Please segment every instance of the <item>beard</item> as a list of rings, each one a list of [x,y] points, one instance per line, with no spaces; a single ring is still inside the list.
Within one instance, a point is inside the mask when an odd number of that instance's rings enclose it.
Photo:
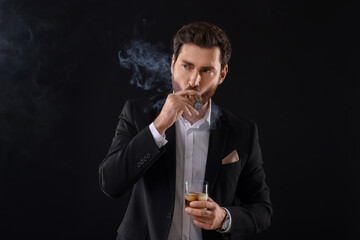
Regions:
[[[196,110],[200,110],[203,106],[209,102],[210,98],[214,95],[217,88],[217,86],[213,87],[211,87],[204,92],[199,96],[191,98],[189,95],[189,99],[193,102],[193,106]],[[181,90],[194,90],[200,92],[201,92],[200,88],[198,86],[192,87],[190,87],[190,86],[185,89],[181,89],[181,88],[175,81],[173,75],[172,77],[172,87],[174,92],[177,92]]]

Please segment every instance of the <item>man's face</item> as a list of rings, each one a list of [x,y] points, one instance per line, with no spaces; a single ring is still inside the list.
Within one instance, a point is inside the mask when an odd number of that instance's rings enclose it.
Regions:
[[[220,56],[220,51],[219,47],[203,48],[191,43],[188,43],[183,45],[180,53],[175,63],[173,56],[171,68],[173,92],[176,92],[182,90],[191,89],[199,91],[201,93],[201,97],[195,100],[205,105],[214,94],[219,84],[221,84],[225,78],[228,69],[227,64],[222,71],[221,69]]]

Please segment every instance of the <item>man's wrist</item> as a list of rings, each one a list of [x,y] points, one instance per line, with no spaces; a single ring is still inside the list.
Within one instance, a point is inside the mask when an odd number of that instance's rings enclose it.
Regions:
[[[216,231],[222,233],[226,233],[230,231],[231,225],[231,217],[230,213],[227,209],[223,207],[224,211],[225,209],[225,214],[226,214],[221,226],[219,227],[221,228],[216,229]]]
[[[160,134],[154,125],[154,123],[151,123],[149,126],[150,131],[159,149],[164,146],[167,142],[165,134],[165,132],[163,136],[161,135]]]
[[[161,126],[163,125],[159,122],[158,118],[156,119],[155,119],[153,123],[154,125],[154,126],[161,136],[164,136],[164,134],[167,128],[165,126]]]

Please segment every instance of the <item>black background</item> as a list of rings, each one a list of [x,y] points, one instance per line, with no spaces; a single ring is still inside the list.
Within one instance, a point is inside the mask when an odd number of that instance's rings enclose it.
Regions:
[[[154,44],[160,42],[167,47],[163,50],[171,54],[171,38],[182,25],[195,21],[210,21],[221,27],[228,33],[233,45],[233,54],[229,64],[228,76],[215,95],[215,101],[238,114],[254,120],[258,124],[265,169],[274,207],[273,225],[254,239],[356,239],[359,232],[359,208],[356,200],[359,190],[356,176],[359,165],[358,118],[356,114],[359,101],[359,14],[354,2],[338,1],[212,1],[109,1],[92,0],[34,1],[0,1],[0,178],[1,182],[0,201],[0,239],[114,239],[126,205],[126,198],[112,200],[102,193],[98,184],[98,165],[107,152],[113,137],[119,114],[126,99],[153,95],[156,91],[146,91],[130,84],[131,71],[120,67],[117,54],[131,39],[140,39]]]

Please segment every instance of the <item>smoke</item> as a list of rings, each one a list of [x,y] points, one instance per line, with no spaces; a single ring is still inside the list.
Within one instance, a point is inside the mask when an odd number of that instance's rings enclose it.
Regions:
[[[27,2],[10,1],[0,0],[0,144],[0,158],[9,157],[9,153],[30,157],[34,152],[40,143],[44,142],[49,135],[54,122],[62,115],[54,106],[59,104],[61,94],[54,89],[52,83],[61,79],[51,76],[49,69],[57,70],[49,56],[57,51],[56,41],[50,41],[51,36],[55,34],[55,27],[43,19],[36,17],[33,13],[34,9],[28,8]]]
[[[7,64],[7,68],[8,72],[13,73],[22,65],[23,61],[22,62],[23,49],[19,45],[19,36],[23,36],[29,33],[24,30],[23,25],[8,4],[6,4],[4,0],[0,0],[0,62],[1,70],[3,70],[5,62],[11,64]],[[5,71],[1,71],[3,76],[4,72]],[[5,14],[8,12],[13,14]],[[30,34],[27,38],[31,38]]]
[[[212,106],[211,112],[210,129],[212,130],[216,129],[217,122],[220,117],[221,117],[222,113],[222,112],[219,106],[213,103]]]
[[[145,90],[155,89],[160,92],[170,92],[172,88],[170,65],[171,61],[171,55],[165,52],[163,44],[159,43],[153,45],[142,40],[132,40],[129,44],[124,47],[124,50],[119,50],[118,55],[121,67],[131,70],[132,74],[130,83]],[[221,109],[216,105],[214,104],[212,108],[210,129],[215,129],[218,118],[222,115]],[[160,111],[165,101],[165,98],[161,98],[152,105],[145,108],[144,111],[147,112],[150,110]],[[196,100],[194,108],[199,109],[204,105]]]
[[[171,89],[171,73],[170,69],[171,55],[165,52],[163,44],[159,43],[155,44],[151,44],[142,40],[133,40],[124,48],[126,49],[118,51],[118,55],[121,67],[131,70],[132,72],[130,83],[136,86],[145,90],[155,89],[159,92],[170,91]]]
[[[143,40],[132,40],[129,44],[125,45],[123,49],[118,52],[118,55],[120,66],[131,71],[131,76],[130,83],[145,90],[155,89],[159,92],[168,92],[172,91],[171,70],[170,72],[171,64],[171,54],[167,53],[163,44],[161,43],[152,44]],[[221,108],[214,104],[212,108],[210,129],[215,129],[216,127],[217,121],[222,114]],[[145,107],[144,111],[147,112],[151,110],[160,111],[166,99],[164,98],[159,99],[152,105]],[[142,23],[135,26],[136,35],[144,35],[139,32],[138,27],[139,26],[146,29],[149,27],[144,18]],[[195,109],[201,109],[203,106],[203,102],[195,101],[194,105]],[[144,30],[141,32],[149,32]]]
[[[161,98],[159,99],[153,104],[149,104],[145,107],[144,111],[145,113],[155,110],[155,112],[160,112],[160,111],[166,100],[165,98]]]

